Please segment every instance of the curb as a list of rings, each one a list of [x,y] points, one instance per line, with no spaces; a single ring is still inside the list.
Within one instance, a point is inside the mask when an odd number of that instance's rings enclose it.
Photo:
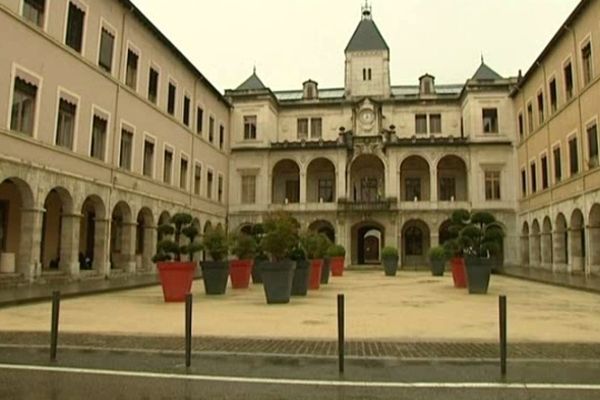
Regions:
[[[546,280],[546,279],[523,275],[516,273],[509,272],[503,270],[498,272],[498,274],[504,276],[512,278],[544,284],[552,286],[559,287],[576,290],[584,292],[596,294],[600,294],[600,287],[596,289],[597,288],[586,287],[567,283],[563,282],[553,281]]]

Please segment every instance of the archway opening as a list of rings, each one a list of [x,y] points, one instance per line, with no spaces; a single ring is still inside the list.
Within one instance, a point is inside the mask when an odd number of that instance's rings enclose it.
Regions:
[[[335,201],[336,197],[336,188],[335,167],[330,160],[323,158],[319,158],[312,161],[309,165],[307,171],[307,201],[313,203],[319,202],[330,203]]]
[[[27,217],[23,211],[33,208],[33,194],[28,184],[17,178],[9,178],[0,183],[0,256],[3,263],[3,268],[10,269],[14,268],[17,273],[25,273],[30,267],[32,249],[27,247],[27,235],[32,238],[33,232],[27,230]]]
[[[291,160],[281,160],[274,166],[272,176],[272,202],[275,204],[299,203],[300,199],[300,170],[298,164]]]
[[[336,237],[335,233],[335,229],[332,224],[328,221],[324,220],[317,220],[310,224],[309,230],[319,233],[323,234],[333,243],[335,243]]]
[[[71,259],[74,250],[72,241],[68,240],[69,231],[72,230],[68,218],[72,218],[73,210],[73,205],[71,196],[64,188],[54,188],[47,194],[44,204],[45,210],[42,221],[42,233],[40,247],[40,259],[43,270],[57,270],[75,261]]]
[[[401,197],[403,201],[429,201],[431,196],[430,191],[430,172],[429,165],[425,159],[419,156],[411,156],[402,162],[400,178],[401,184]]]
[[[573,272],[585,272],[586,244],[584,218],[582,213],[579,209],[575,209],[571,216],[569,233],[570,239],[570,251],[571,257],[570,262]]]
[[[79,253],[80,269],[85,270],[93,269],[97,271],[102,270],[107,260],[105,246],[105,240],[108,221],[106,221],[106,214],[104,204],[98,196],[92,195],[85,200],[82,206],[80,228]]]
[[[468,201],[467,167],[465,163],[459,156],[449,155],[442,158],[439,162],[437,167],[438,189],[438,201]]]
[[[425,267],[427,264],[427,256],[430,246],[430,233],[429,228],[426,223],[421,220],[413,220],[406,222],[402,230],[403,245],[402,247],[403,267]]]
[[[385,244],[385,230],[382,225],[375,222],[363,222],[353,226],[351,231],[352,241],[351,255],[353,262],[360,265],[379,264],[381,259],[381,251]]]
[[[530,244],[531,244],[530,254],[530,263],[535,266],[539,266],[541,262],[541,245],[540,226],[538,220],[535,218],[532,224]]]
[[[357,157],[352,164],[350,173],[351,177],[350,181],[351,195],[354,202],[363,203],[369,203],[381,201],[385,198],[385,165],[377,156],[368,154]]]

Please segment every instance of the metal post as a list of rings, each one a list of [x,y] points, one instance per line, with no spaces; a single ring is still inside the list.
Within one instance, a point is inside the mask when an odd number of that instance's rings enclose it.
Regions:
[[[52,361],[56,361],[57,351],[58,332],[59,324],[60,297],[60,291],[54,291],[52,295],[52,307],[51,324],[51,328],[50,359]]]
[[[338,359],[339,373],[342,374],[344,373],[344,355],[345,349],[344,326],[344,294],[338,294],[337,299],[338,323]]]
[[[185,301],[185,350],[186,366],[188,369],[191,365],[192,337],[192,303],[193,297],[191,293],[187,293]]]
[[[505,376],[507,372],[507,308],[506,295],[500,295],[499,298],[499,316],[500,338],[500,358],[501,372],[502,376]]]

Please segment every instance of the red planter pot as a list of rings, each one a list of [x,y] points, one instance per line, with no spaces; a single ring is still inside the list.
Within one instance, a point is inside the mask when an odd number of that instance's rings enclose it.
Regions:
[[[344,269],[345,263],[345,257],[341,256],[343,257],[331,257],[330,260],[330,264],[332,276],[343,276]]]
[[[323,259],[317,259],[309,261],[311,262],[310,268],[310,272],[309,289],[312,290],[318,290],[320,287],[321,277],[323,265]]]
[[[196,268],[196,263],[192,262],[159,262],[157,266],[162,287],[165,302],[184,302],[186,294],[190,294]]]
[[[233,289],[245,289],[249,287],[250,278],[252,270],[254,264],[254,260],[230,260],[230,276],[232,284]]]
[[[459,288],[466,288],[467,284],[465,264],[464,258],[460,257],[455,257],[450,260],[452,270],[452,274],[454,283],[454,287]]]

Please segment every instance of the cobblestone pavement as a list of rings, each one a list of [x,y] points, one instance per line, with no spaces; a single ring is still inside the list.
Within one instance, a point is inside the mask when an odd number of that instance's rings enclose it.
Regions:
[[[499,357],[499,347],[498,343],[480,342],[408,342],[374,341],[347,341],[346,346],[346,355],[350,357],[416,359],[487,359]],[[194,351],[203,352],[211,352],[328,357],[337,356],[337,342],[332,340],[304,340],[248,339],[227,339],[211,337],[194,337],[193,344]],[[184,340],[180,337],[121,336],[105,335],[87,335],[66,333],[59,336],[59,346],[78,347],[85,349],[108,349],[116,351],[184,351]],[[531,360],[537,359],[560,360],[600,360],[600,343],[508,343],[508,358]],[[0,334],[0,346],[43,346],[49,344],[49,335],[41,333],[5,332]]]

